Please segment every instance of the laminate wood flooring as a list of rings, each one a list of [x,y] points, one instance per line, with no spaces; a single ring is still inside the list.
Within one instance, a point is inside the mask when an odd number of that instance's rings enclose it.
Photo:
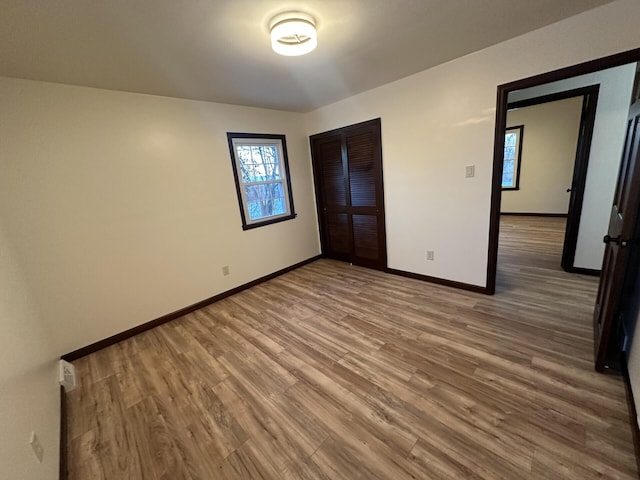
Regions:
[[[618,377],[599,374],[593,370],[592,313],[598,279],[565,273],[559,268],[564,218],[505,217],[502,222],[497,295],[475,294],[323,259],[74,362],[80,379],[76,390],[68,394],[69,478],[73,480],[108,479],[395,479],[632,479],[637,475],[623,381]]]

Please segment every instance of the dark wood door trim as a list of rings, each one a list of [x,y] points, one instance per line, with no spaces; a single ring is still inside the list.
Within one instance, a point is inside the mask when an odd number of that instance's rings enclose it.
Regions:
[[[380,127],[381,123],[381,118],[380,117],[373,119],[369,120],[350,125],[311,135],[309,138],[312,140],[325,137],[330,137],[337,134],[341,134],[348,130],[355,130],[360,128],[367,127],[374,125]]]
[[[63,385],[59,386],[60,392],[60,423],[59,440],[60,442],[59,447],[59,480],[68,480],[68,474],[68,415],[66,391]]]
[[[523,108],[531,106],[563,100],[570,98],[579,97],[591,93],[599,91],[599,84],[597,84],[554,93],[530,98],[511,102],[507,104],[508,109]]]
[[[599,71],[635,62],[640,61],[640,48],[638,48],[545,73],[497,86],[496,115],[494,138],[494,152],[490,214],[486,290],[486,294],[494,294],[496,281],[500,215],[502,166],[504,151],[504,131],[506,127],[506,122],[508,99],[508,94],[513,91]]]

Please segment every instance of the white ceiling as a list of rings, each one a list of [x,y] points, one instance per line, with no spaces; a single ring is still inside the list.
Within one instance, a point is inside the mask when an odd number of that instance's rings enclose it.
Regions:
[[[0,0],[0,75],[126,91],[297,111],[308,111],[486,47],[606,3],[610,0],[173,0]],[[319,47],[305,57],[281,57],[270,50],[268,23],[273,16],[289,10],[301,10],[317,19]]]

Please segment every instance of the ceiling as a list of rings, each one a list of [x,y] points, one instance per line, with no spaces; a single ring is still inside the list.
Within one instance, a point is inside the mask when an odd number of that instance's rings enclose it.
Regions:
[[[0,0],[0,76],[14,77],[125,91],[305,112],[409,75],[612,1],[609,0],[270,0]],[[268,25],[272,16],[290,10],[299,10],[315,16],[317,22],[319,45],[315,51],[303,57],[283,57],[271,52]]]

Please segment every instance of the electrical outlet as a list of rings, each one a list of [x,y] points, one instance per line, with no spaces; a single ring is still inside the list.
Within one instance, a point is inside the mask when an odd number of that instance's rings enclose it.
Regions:
[[[223,266],[222,268],[222,272],[223,276],[227,276],[230,275],[230,270],[229,266]]]
[[[435,260],[434,259],[434,251],[427,251],[426,254],[426,260],[431,261]]]
[[[40,443],[35,431],[32,431],[31,434],[30,438],[30,442],[29,442],[39,462],[41,463],[43,462],[44,450],[41,444]]]
[[[468,165],[466,166],[465,167],[465,177],[467,178],[471,178],[475,176],[475,165]]]

